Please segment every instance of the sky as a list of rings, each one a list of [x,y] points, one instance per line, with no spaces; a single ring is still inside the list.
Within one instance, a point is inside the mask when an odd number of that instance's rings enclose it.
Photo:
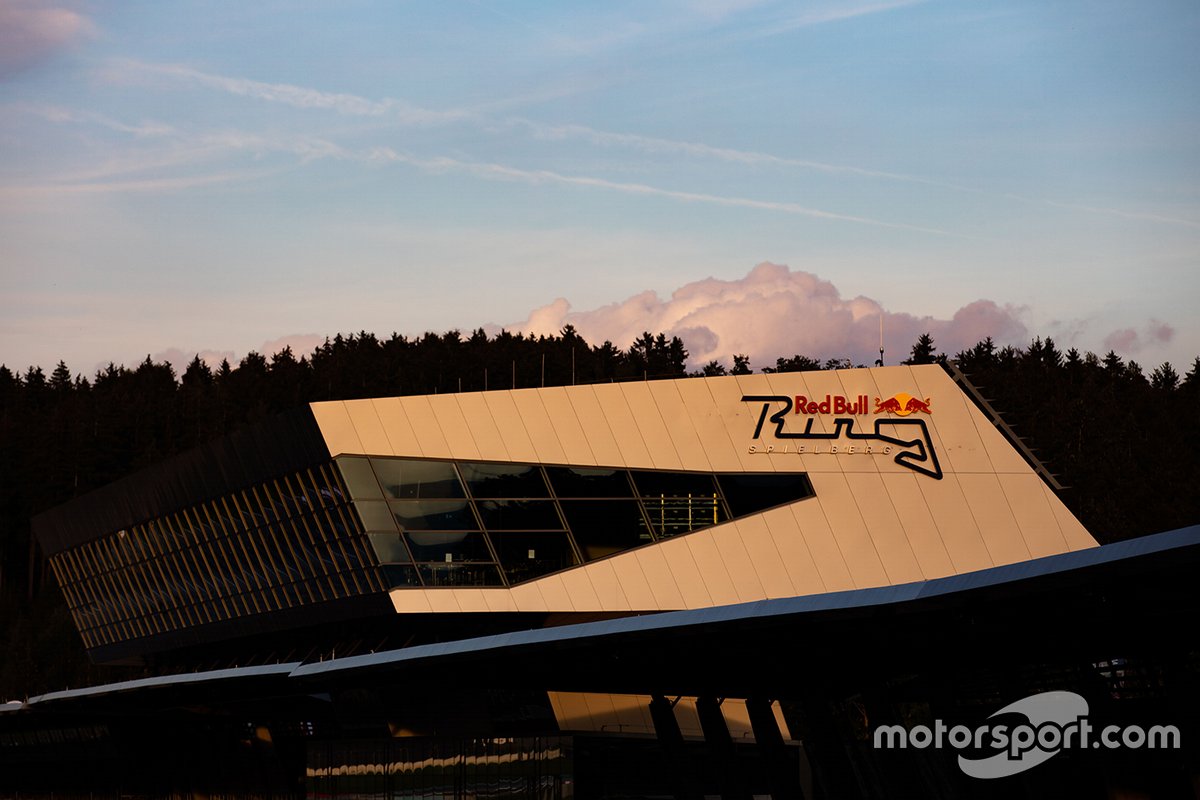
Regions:
[[[1166,359],[1185,372],[1200,346],[1200,3],[1179,1],[922,0],[539,2],[177,2],[0,0],[0,364],[51,368],[60,359],[85,377],[109,362],[230,358],[292,346],[299,355],[335,333],[512,330],[550,334],[572,323],[586,339],[626,345],[643,330],[682,336],[696,365],[746,352],[757,367],[794,353],[868,363],[877,356],[881,324],[889,364],[901,359],[924,330],[949,354],[986,336],[1020,347],[1036,336],[1102,354],[1110,349],[1150,370]]]

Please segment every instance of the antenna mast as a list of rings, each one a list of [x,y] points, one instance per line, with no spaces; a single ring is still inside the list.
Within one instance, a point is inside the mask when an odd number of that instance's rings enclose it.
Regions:
[[[876,360],[875,365],[881,367],[884,365],[884,350],[883,327],[883,312],[881,308],[879,319],[879,359]]]

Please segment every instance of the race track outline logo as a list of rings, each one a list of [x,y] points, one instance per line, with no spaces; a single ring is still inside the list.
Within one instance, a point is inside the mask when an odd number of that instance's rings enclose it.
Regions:
[[[752,439],[759,439],[768,420],[774,424],[773,438],[785,442],[801,440],[830,443],[842,440],[853,442],[879,442],[883,444],[880,454],[891,454],[893,448],[900,450],[893,457],[894,463],[937,480],[944,477],[925,419],[875,418],[873,432],[855,431],[856,419],[852,416],[832,419],[833,430],[828,432],[813,431],[816,414],[867,414],[869,409],[868,397],[862,394],[852,400],[842,396],[826,395],[823,401],[811,400],[806,396],[764,395],[743,395],[741,401],[762,403]],[[890,412],[902,417],[918,412],[931,414],[930,402],[902,393],[882,401],[875,397],[875,414]],[[788,416],[793,413],[807,415],[803,431],[786,430]],[[828,452],[837,453],[836,446],[832,445]],[[763,452],[773,452],[773,447],[769,445]],[[864,451],[871,456],[871,444]],[[774,414],[770,409],[778,403]],[[750,452],[757,452],[752,444]]]

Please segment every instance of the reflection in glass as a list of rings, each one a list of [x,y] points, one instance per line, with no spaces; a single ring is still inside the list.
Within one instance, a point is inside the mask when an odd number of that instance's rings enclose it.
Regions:
[[[368,537],[379,562],[384,563],[403,563],[411,560],[399,533],[369,533]]]
[[[340,462],[287,475],[121,530],[51,557],[50,568],[61,578],[72,616],[89,648],[207,623],[386,589],[378,558],[409,562],[409,555],[366,460],[350,458],[346,469],[360,496],[379,498],[358,500],[360,508],[349,508],[340,485]],[[359,521],[365,518],[367,524],[392,533],[368,540]],[[417,572],[410,565],[406,584],[416,580]]]
[[[383,564],[381,568],[385,584],[388,588],[403,587],[417,587],[421,586],[419,576],[415,567],[411,565]]]
[[[569,527],[586,561],[609,555],[650,542],[652,538],[637,502],[633,500],[562,500],[561,505]]]
[[[425,585],[433,587],[444,586],[502,586],[503,582],[496,564],[450,563],[442,563],[417,564],[417,568]]]
[[[473,497],[478,498],[542,498],[550,496],[540,469],[534,465],[479,463],[461,463],[459,467]]]
[[[396,524],[386,502],[381,501],[355,501],[354,506],[358,513],[365,531],[396,531]]]
[[[561,498],[622,497],[631,497],[632,493],[625,470],[619,469],[569,467],[547,467],[546,472],[557,496]]]
[[[402,530],[474,530],[479,528],[467,500],[398,500],[389,502],[392,515]]]
[[[492,533],[491,540],[501,564],[510,583],[516,583],[573,566],[578,562],[566,533],[540,532],[514,532]]]
[[[465,494],[453,464],[449,462],[372,458],[371,463],[386,495],[390,498],[463,498]]]
[[[553,501],[547,500],[498,500],[481,500],[476,503],[484,527],[489,530],[561,530],[563,526],[555,509]]]
[[[668,497],[711,496],[715,491],[712,475],[707,473],[640,471],[630,471],[640,497]]]
[[[493,561],[492,557],[482,534],[477,532],[440,532],[424,531],[422,532],[406,532],[405,536],[415,560],[423,562],[443,562],[448,563],[470,561]]]
[[[730,512],[735,518],[754,513],[779,505],[814,496],[812,485],[806,473],[736,473],[718,475],[718,481],[729,506]]]

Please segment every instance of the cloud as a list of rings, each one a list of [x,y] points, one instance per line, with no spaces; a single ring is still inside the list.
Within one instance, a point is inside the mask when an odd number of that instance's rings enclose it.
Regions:
[[[794,203],[666,189],[644,184],[612,181],[604,178],[579,175],[568,175],[547,170],[530,170],[492,163],[468,161],[446,157],[419,157],[395,151],[390,148],[376,148],[372,153],[373,160],[407,164],[432,173],[452,171],[492,180],[517,180],[533,184],[552,183],[598,188],[634,195],[661,197],[689,203],[698,203],[772,211],[802,216],[920,232],[942,236],[957,235],[944,230],[827,211]]]
[[[844,174],[937,186],[961,190],[963,187],[917,176],[780,156],[760,152],[712,146],[702,143],[645,136],[636,134],[604,131],[578,124],[548,125],[524,118],[514,117],[507,122],[527,128],[536,138],[551,141],[578,137],[596,145],[628,147],[652,154],[672,154],[698,158],[706,158],[750,166],[777,166],[801,168],[834,174]]]
[[[90,31],[93,27],[86,18],[75,11],[38,0],[4,0],[0,5],[0,80],[4,80],[50,57]]]
[[[1169,324],[1156,320],[1152,320],[1147,327],[1147,335],[1154,343],[1165,343],[1170,342],[1173,338],[1176,330]]]
[[[154,362],[167,362],[171,364],[177,376],[181,376],[193,359],[197,356],[212,369],[218,367],[222,360],[228,360],[231,365],[236,366],[246,353],[239,354],[232,350],[188,350],[178,347],[171,347],[150,356]],[[287,347],[291,347],[293,354],[297,359],[310,355],[315,348],[323,344],[326,337],[322,335],[310,334],[292,334],[267,341],[252,350],[269,358]]]
[[[298,359],[302,356],[308,356],[318,347],[325,343],[326,336],[310,333],[308,334],[291,334],[265,342],[256,351],[269,357],[281,351],[286,347],[290,347],[294,356]]]
[[[709,145],[704,143],[601,130],[578,124],[551,125],[523,118],[492,119],[487,113],[515,102],[522,103],[539,97],[495,100],[467,109],[434,110],[396,98],[371,99],[357,95],[210,73],[184,65],[155,63],[124,59],[107,62],[110,74],[134,73],[165,76],[236,95],[303,109],[331,111],[343,115],[378,118],[395,123],[420,127],[466,122],[490,133],[516,126],[526,129],[534,138],[545,140],[580,139],[601,147],[624,147],[655,155],[671,154],[745,165],[807,169],[846,176],[922,185],[958,192],[998,197],[1016,202],[1170,225],[1200,227],[1199,220],[1152,213],[1081,205],[997,192],[922,176]],[[680,200],[759,208],[945,235],[944,230],[835,214],[795,204],[718,196],[567,176],[543,171],[538,179],[603,186],[629,192],[672,197]],[[824,7],[782,22],[759,34],[766,35],[918,5],[926,0],[889,0],[885,2]],[[130,133],[162,133],[152,126],[142,132],[130,126]],[[425,163],[440,160],[444,168],[452,163],[452,159],[425,159]],[[533,175],[534,171],[509,169],[510,177],[518,173]],[[460,167],[492,166],[459,161]],[[467,169],[478,176],[479,170]]]
[[[1175,330],[1171,325],[1157,320],[1151,320],[1145,327],[1141,333],[1132,328],[1124,328],[1112,331],[1103,339],[1103,345],[1105,349],[1114,351],[1120,354],[1135,354],[1150,346],[1168,343],[1174,338]]]
[[[216,368],[224,360],[228,360],[231,365],[237,365],[237,360],[234,351],[203,350],[199,351],[187,350],[177,347],[172,347],[149,356],[154,363],[169,362],[177,377],[181,377],[194,357],[198,357],[211,368]]]
[[[461,119],[468,114],[462,111],[440,111],[423,108],[395,98],[375,100],[351,94],[331,92],[289,84],[263,82],[240,77],[218,75],[175,64],[156,64],[131,60],[113,62],[116,68],[161,75],[191,82],[227,93],[303,109],[330,110],[344,115],[377,117],[386,115],[391,120],[416,125],[440,124]]]
[[[800,15],[781,21],[756,32],[756,36],[774,36],[795,30],[889,11],[910,6],[922,4],[926,0],[891,0],[884,2],[846,5],[812,9]]]
[[[692,367],[716,359],[730,366],[733,353],[747,353],[755,366],[771,365],[777,357],[801,354],[820,359],[848,358],[855,363],[871,364],[878,356],[880,314],[883,318],[887,363],[897,363],[906,357],[918,336],[929,331],[941,351],[953,354],[989,336],[999,344],[1025,344],[1029,332],[1019,317],[1020,309],[980,299],[960,308],[949,320],[884,310],[878,301],[865,297],[843,298],[834,284],[808,272],[790,270],[787,266],[763,262],[752,269],[744,278],[729,281],[710,278],[686,284],[665,300],[648,290],[620,302],[589,311],[573,311],[568,301],[561,298],[532,312],[527,319],[509,329],[534,334],[556,334],[565,324],[572,324],[585,339],[594,342],[609,340],[625,348],[643,331],[662,332],[681,337],[689,349]]]

